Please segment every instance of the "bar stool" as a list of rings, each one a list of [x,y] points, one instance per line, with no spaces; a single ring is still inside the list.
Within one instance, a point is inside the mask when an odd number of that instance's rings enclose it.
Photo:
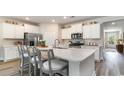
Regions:
[[[68,73],[67,74],[63,72],[63,70],[67,70],[67,73],[68,71],[68,61],[56,58],[55,57],[52,49],[48,50],[48,61],[43,61],[41,57],[41,51],[38,49],[34,47],[33,50],[33,54],[34,54],[32,58],[32,61],[34,68],[35,75],[34,73],[35,76],[37,72],[35,71],[39,71],[37,69],[41,70],[40,71],[40,75],[43,75],[43,73],[48,74],[48,75],[53,76],[57,74],[58,75],[60,75],[65,76],[63,75],[68,75]],[[35,53],[37,50],[37,55],[35,55]]]
[[[27,46],[21,45],[19,45],[18,48],[20,60],[20,65],[19,70],[21,73],[21,77],[25,71],[28,71],[28,76],[30,74],[29,71],[29,63],[30,65],[29,60],[28,50]]]

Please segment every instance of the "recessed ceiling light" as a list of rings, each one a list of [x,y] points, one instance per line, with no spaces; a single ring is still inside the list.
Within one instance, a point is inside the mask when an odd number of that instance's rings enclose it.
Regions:
[[[54,18],[52,21],[53,22],[55,22]]]
[[[112,21],[112,25],[115,25],[117,23],[113,22]]]
[[[68,17],[64,16],[64,20],[65,19]]]
[[[26,20],[30,20],[30,18],[29,17],[25,17]]]

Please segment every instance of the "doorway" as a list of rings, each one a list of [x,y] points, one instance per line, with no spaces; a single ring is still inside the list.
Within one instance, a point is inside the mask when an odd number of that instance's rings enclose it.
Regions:
[[[114,31],[110,30],[106,30],[108,31],[104,31],[104,46],[107,50],[108,48],[111,49],[115,49],[116,47],[117,42],[120,37],[121,31],[113,30]]]

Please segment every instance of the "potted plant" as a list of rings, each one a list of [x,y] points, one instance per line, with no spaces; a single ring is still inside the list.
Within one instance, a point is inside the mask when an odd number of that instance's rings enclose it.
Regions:
[[[40,40],[38,45],[42,47],[45,47],[46,45],[46,41],[44,40]]]

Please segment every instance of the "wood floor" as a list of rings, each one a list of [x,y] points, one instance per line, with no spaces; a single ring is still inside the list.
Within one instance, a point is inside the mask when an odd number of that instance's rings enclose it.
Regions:
[[[124,75],[124,54],[121,54],[115,51],[110,51],[106,50],[108,51],[104,52],[104,60],[100,63],[96,63],[96,72],[97,76],[119,76]]]
[[[19,60],[13,60],[15,61],[5,62],[0,62],[0,76],[9,76],[14,75],[18,73],[19,73]]]
[[[97,76],[117,76],[124,75],[124,54],[121,54],[115,51],[107,51],[105,52],[104,53],[104,60],[100,62],[97,62],[95,63],[96,73]],[[20,75],[19,72],[19,60],[14,60],[16,61],[6,62],[7,63],[0,62],[0,76],[7,76],[14,75],[18,76]]]

